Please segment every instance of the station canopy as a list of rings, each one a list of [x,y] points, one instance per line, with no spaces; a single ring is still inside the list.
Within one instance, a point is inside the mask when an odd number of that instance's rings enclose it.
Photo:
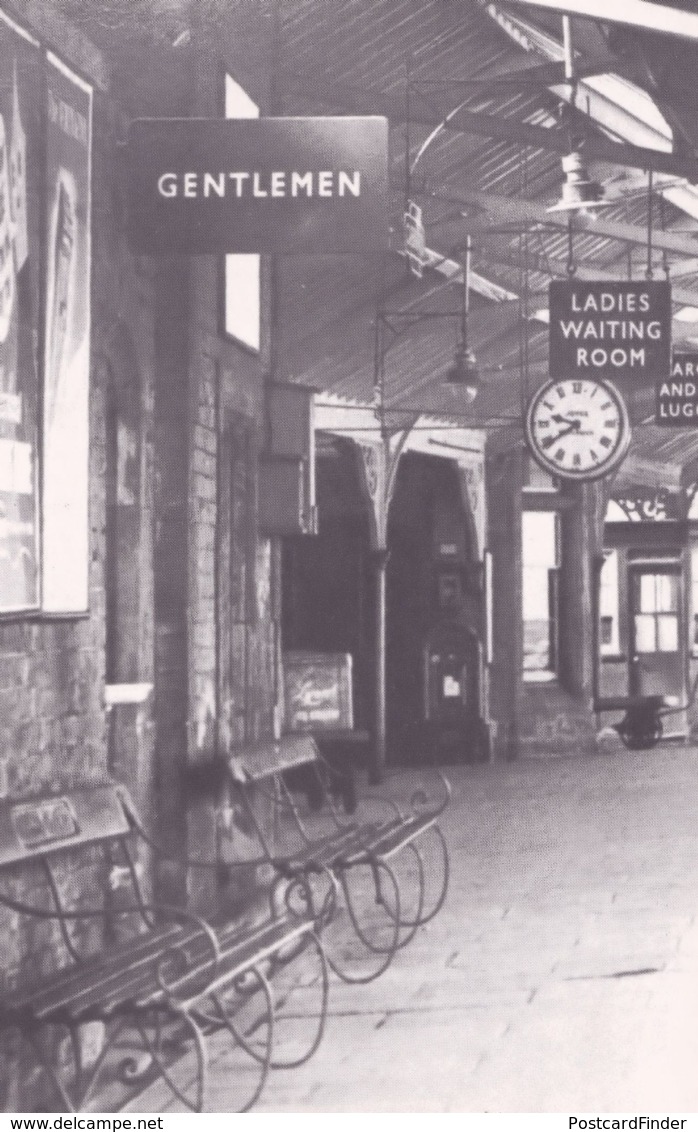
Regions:
[[[548,377],[548,285],[552,279],[672,281],[674,348],[698,351],[698,19],[693,4],[626,0],[622,6],[569,0],[567,71],[561,5],[523,0],[372,0],[285,0],[278,4],[278,55],[275,114],[385,114],[390,121],[391,249],[389,255],[279,256],[278,378],[314,386],[330,404],[376,405],[376,377],[380,367],[385,423],[396,431],[419,418],[469,428],[518,432],[528,396]],[[621,477],[639,468],[658,483],[688,481],[698,466],[698,428],[667,429],[654,424],[654,386],[623,387],[632,414],[633,444]],[[463,257],[470,238],[468,343],[476,355],[481,386],[474,402],[443,379],[453,361],[459,334]],[[605,204],[590,215],[548,210],[561,199],[563,155],[578,152],[590,179],[602,186]],[[424,224],[420,276],[411,271],[405,251],[405,211]],[[600,18],[604,8],[628,14],[624,23]],[[383,327],[377,367],[376,325]]]

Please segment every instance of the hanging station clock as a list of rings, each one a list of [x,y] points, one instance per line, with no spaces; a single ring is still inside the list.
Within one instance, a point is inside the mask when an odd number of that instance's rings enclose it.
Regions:
[[[550,380],[535,393],[528,406],[525,424],[526,440],[532,454],[539,464],[552,475],[579,480],[597,479],[613,470],[624,458],[630,441],[630,429],[627,410],[622,396],[611,383],[592,379],[574,379]]]

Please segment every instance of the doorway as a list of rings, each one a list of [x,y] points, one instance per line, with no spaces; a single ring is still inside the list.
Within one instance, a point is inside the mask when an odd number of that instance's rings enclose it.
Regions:
[[[682,610],[682,594],[680,566],[638,565],[629,564],[629,660],[628,689],[631,696],[661,695],[683,698],[684,678],[680,627],[683,623]]]

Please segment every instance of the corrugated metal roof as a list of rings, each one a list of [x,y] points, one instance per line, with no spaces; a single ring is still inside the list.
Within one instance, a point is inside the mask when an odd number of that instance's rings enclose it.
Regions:
[[[305,382],[353,400],[371,402],[376,381],[376,321],[379,310],[444,310],[442,320],[430,318],[388,337],[382,372],[386,405],[395,409],[422,409],[478,425],[520,421],[525,395],[547,377],[547,327],[529,315],[546,304],[549,279],[566,276],[569,251],[567,232],[546,222],[503,224],[501,213],[488,225],[484,206],[452,203],[464,194],[485,194],[547,206],[559,196],[562,176],[559,155],[515,139],[490,139],[457,129],[443,129],[411,170],[409,189],[424,209],[428,245],[458,260],[468,230],[472,228],[472,268],[521,298],[509,303],[472,303],[468,333],[482,372],[483,390],[471,407],[458,401],[459,393],[447,390],[439,380],[453,360],[459,321],[445,312],[458,310],[462,287],[439,288],[439,273],[427,269],[421,281],[409,275],[400,253],[409,166],[434,128],[456,105],[514,123],[558,128],[559,98],[547,88],[497,86],[494,80],[542,62],[524,51],[472,0],[345,0],[284,0],[280,8],[278,110],[288,114],[352,112],[357,105],[391,106],[390,165],[394,189],[391,214],[393,253],[384,263],[379,256],[291,257],[278,263],[278,329],[280,377]],[[647,228],[649,203],[642,189],[604,208],[599,226],[577,231],[573,239],[574,262],[588,273],[644,279],[649,266],[659,279],[681,256],[655,250],[648,264],[646,248],[608,235],[608,226],[615,223]],[[634,444],[657,461],[685,462],[698,459],[698,445],[687,432],[638,424]],[[655,197],[652,204],[653,231],[680,232],[697,226],[679,208]],[[605,50],[603,37],[594,25],[580,25],[579,43],[592,54]],[[690,266],[680,281],[682,306],[694,293],[698,307],[698,272]]]

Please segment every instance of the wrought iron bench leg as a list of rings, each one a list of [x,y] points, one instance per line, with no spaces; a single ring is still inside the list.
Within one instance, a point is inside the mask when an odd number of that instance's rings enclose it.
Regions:
[[[339,870],[339,877],[345,905],[352,927],[357,938],[369,952],[382,957],[380,963],[370,971],[365,973],[354,973],[338,963],[327,947],[325,948],[329,966],[342,981],[353,984],[365,985],[375,980],[387,969],[398,950],[400,926],[400,902],[399,891],[393,871],[384,861],[372,860],[370,866],[373,875],[375,902],[386,911],[390,927],[389,939],[384,943],[378,944],[368,936],[357,909],[355,900],[352,896],[349,878],[355,874],[356,865]],[[383,885],[387,881],[393,894],[392,904],[379,894],[385,891]]]
[[[403,847],[405,852],[410,851],[415,858],[417,870],[417,898],[416,909],[410,910],[411,914],[405,914],[405,900],[401,895],[401,911],[398,917],[400,932],[397,947],[402,949],[412,940],[423,920],[423,912],[425,892],[425,878],[423,862],[418,847],[412,842]],[[396,876],[399,890],[403,894],[405,886]],[[385,906],[386,900],[385,895],[381,891],[380,900]],[[396,856],[401,860],[403,850]],[[396,875],[397,870],[392,870]]]
[[[243,1106],[236,1110],[243,1113],[250,1111],[261,1095],[272,1065],[272,1057],[275,1034],[275,1011],[272,991],[266,975],[256,966],[242,974],[232,985],[233,991],[242,998],[249,1000],[256,989],[262,992],[265,1010],[246,1034],[234,1021],[235,1012],[232,1005],[227,1003],[222,992],[214,991],[208,997],[213,1008],[211,1012],[200,1009],[199,1016],[214,1030],[227,1029],[238,1047],[260,1066],[260,1071],[255,1087]],[[255,1047],[253,1035],[264,1026],[266,1030],[266,1037],[259,1049]]]
[[[173,1095],[191,1111],[204,1111],[208,1059],[204,1036],[199,1026],[189,1012],[177,1009],[164,1011],[160,1008],[144,1011],[134,1007],[133,1012],[110,1019],[106,1024],[104,1044],[94,1064],[88,1068],[83,1067],[79,1031],[82,1024],[67,1022],[61,1025],[69,1034],[72,1051],[72,1064],[65,1070],[46,1049],[43,1038],[46,1032],[60,1028],[54,1025],[38,1026],[25,1033],[41,1067],[52,1084],[66,1111],[75,1113],[87,1110],[101,1081],[102,1072],[113,1055],[117,1061],[109,1070],[116,1080],[132,1091],[152,1075],[163,1080]],[[163,1026],[163,1019],[175,1026],[184,1031],[187,1053],[193,1052],[195,1065],[192,1091],[182,1087],[182,1062],[187,1055],[166,1054],[165,1046],[169,1038]],[[124,1044],[125,1037],[131,1051],[125,1057],[118,1051]],[[72,1070],[73,1082],[69,1080]]]
[[[288,1069],[299,1067],[307,1062],[317,1050],[324,1034],[327,1019],[329,995],[329,971],[327,959],[319,938],[313,933],[308,937],[319,960],[320,980],[320,998],[318,1022],[307,1048],[301,1053],[289,1058],[280,1058],[275,1054],[271,1063],[272,1068]],[[277,1006],[276,1015],[278,1032],[284,1021]],[[278,961],[272,960],[272,979]],[[291,961],[281,960],[285,965]]]
[[[440,877],[437,896],[430,907],[427,903],[428,887],[426,874],[425,878],[425,899],[420,910],[419,924],[423,925],[435,917],[442,907],[447,895],[450,878],[450,859],[445,839],[441,830],[437,824],[433,824],[420,838],[420,844],[415,846],[425,867],[425,840],[432,834],[438,846],[438,864],[435,870]],[[429,869],[425,868],[425,874],[430,873]]]

